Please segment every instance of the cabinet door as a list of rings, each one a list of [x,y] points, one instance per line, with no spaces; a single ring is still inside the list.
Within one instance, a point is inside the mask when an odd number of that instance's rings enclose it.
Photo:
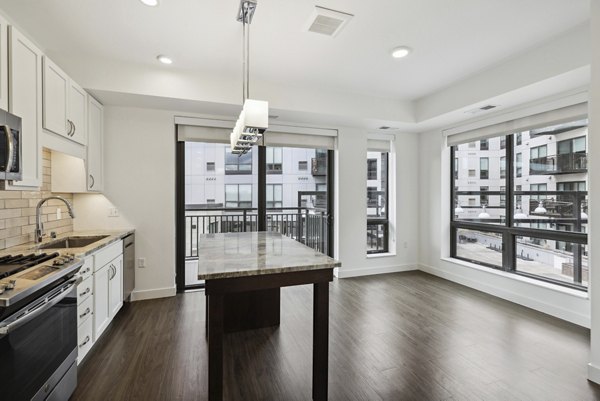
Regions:
[[[89,95],[88,97],[88,135],[87,158],[87,186],[90,191],[103,191],[103,106]]]
[[[110,280],[109,285],[109,295],[111,315],[111,320],[121,308],[123,304],[122,290],[123,288],[123,256],[121,255],[108,264],[111,269],[112,268],[113,272],[109,277]]]
[[[8,26],[7,22],[4,18],[0,16],[0,109],[4,110],[8,110],[8,38]]]
[[[93,317],[94,323],[94,342],[97,340],[110,323],[111,313],[109,302],[109,279],[112,274],[112,271],[108,265],[94,273],[94,291],[93,295],[94,299],[94,313]]]
[[[67,110],[68,105],[67,101],[69,88],[69,77],[47,57],[44,57],[43,76],[43,128],[47,130],[63,136],[68,136],[72,130],[67,120]]]
[[[86,121],[87,99],[87,94],[84,89],[71,80],[69,84],[68,101],[68,119],[72,126],[72,131],[70,135],[70,139],[83,145],[87,144],[87,126]]]
[[[15,28],[10,25],[9,30],[9,111],[22,118],[22,131],[21,135],[22,141],[22,166],[23,176],[21,181],[16,181],[11,185],[7,186],[7,189],[15,189],[37,187],[41,186],[41,148],[39,135],[42,129],[42,52],[36,47]]]

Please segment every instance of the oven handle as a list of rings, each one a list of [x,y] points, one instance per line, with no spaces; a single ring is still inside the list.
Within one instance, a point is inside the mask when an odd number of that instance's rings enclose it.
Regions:
[[[6,168],[5,172],[9,173],[12,166],[12,163],[14,155],[14,140],[11,129],[8,125],[4,125],[3,127],[5,131],[7,143],[7,155]]]
[[[44,302],[31,311],[27,311],[25,314],[13,321],[6,323],[0,323],[0,335],[4,335],[8,334],[32,320],[39,316],[57,304],[69,295],[72,289],[76,287],[82,280],[81,277],[77,277],[67,281],[66,285],[57,290],[53,291],[54,293],[50,296],[46,298]]]

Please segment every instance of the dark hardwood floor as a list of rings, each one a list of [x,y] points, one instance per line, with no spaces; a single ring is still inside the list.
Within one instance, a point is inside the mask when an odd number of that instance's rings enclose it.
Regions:
[[[589,330],[565,322],[421,272],[410,272],[333,281],[330,287],[330,341],[329,400],[545,400],[600,400],[600,387],[585,380],[589,347]],[[204,323],[205,299],[203,291],[165,299],[137,302],[124,307],[79,370],[79,385],[71,401],[162,400],[206,400],[207,376],[207,348]],[[276,400],[289,401],[311,400],[312,326],[312,286],[282,288],[281,327],[225,335],[225,400]]]

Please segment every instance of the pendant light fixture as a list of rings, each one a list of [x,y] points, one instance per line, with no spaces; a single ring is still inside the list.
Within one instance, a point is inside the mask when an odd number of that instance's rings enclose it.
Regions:
[[[538,205],[534,211],[534,213],[539,214],[546,214],[547,212],[546,208],[544,206],[544,201],[542,200],[540,200],[538,204]]]
[[[527,219],[529,217],[523,211],[520,203],[517,204],[516,212],[514,216],[514,219],[517,220]]]
[[[257,6],[257,0],[241,0],[236,21],[243,23],[243,103],[242,110],[237,120],[233,131],[230,135],[231,153],[240,155],[246,154],[262,137],[268,126],[268,102],[249,98],[249,59],[250,25]]]
[[[483,204],[483,208],[482,212],[478,215],[478,218],[482,219],[486,219],[491,217],[489,213],[487,213],[486,208],[486,204]]]

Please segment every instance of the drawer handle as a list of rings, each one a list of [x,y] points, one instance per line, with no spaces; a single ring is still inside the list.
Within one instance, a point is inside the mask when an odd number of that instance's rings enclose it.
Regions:
[[[84,313],[79,316],[81,318],[85,317],[87,315],[91,312],[90,308],[88,307]]]
[[[89,293],[90,293],[91,290],[89,286],[85,291],[79,294],[80,297],[84,296]]]
[[[89,334],[88,337],[87,335],[83,343],[79,345],[80,348],[84,347],[90,340]]]

